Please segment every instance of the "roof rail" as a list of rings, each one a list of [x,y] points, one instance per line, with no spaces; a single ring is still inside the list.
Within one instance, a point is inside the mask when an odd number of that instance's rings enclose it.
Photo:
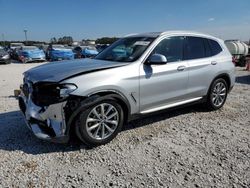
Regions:
[[[130,33],[132,34],[128,34],[123,37],[125,37],[134,36],[132,35],[137,35],[139,33]]]

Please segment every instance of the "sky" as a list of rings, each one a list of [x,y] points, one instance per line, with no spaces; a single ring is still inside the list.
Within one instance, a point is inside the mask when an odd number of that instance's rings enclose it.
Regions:
[[[250,0],[188,0],[0,0],[0,40],[17,40],[24,40],[25,36],[23,30],[27,29],[28,40],[35,40],[48,41],[53,37],[72,36],[74,40],[90,39],[94,39],[106,36],[111,37],[115,36],[120,37],[132,33],[174,30],[189,30],[198,31],[214,35],[223,39],[231,39],[250,40]]]

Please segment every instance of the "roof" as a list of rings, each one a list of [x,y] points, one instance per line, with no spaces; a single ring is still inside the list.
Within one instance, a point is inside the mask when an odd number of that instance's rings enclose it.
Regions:
[[[216,38],[210,35],[194,31],[190,31],[176,30],[171,31],[170,29],[170,31],[158,32],[150,32],[146,33],[132,34],[127,35],[124,37],[153,37],[155,38],[159,36],[168,35],[178,34],[181,35],[197,35],[207,37],[214,38]]]
[[[150,32],[146,33],[138,33],[126,35],[125,37],[157,37],[163,32]]]

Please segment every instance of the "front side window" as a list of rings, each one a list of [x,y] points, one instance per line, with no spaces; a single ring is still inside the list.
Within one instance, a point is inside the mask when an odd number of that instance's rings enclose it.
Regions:
[[[206,55],[204,43],[203,38],[197,37],[191,37],[187,36],[186,39],[184,51],[184,56],[185,60],[197,59],[206,57]]]
[[[167,58],[167,62],[172,62],[181,61],[183,58],[183,47],[184,37],[178,36],[176,37],[170,37],[162,40],[155,48],[152,53],[155,54],[159,54],[163,55]]]
[[[95,57],[95,59],[111,61],[126,62],[132,62],[137,60],[145,51],[148,47],[155,39],[154,37],[128,37],[120,39],[104,50],[99,54]]]

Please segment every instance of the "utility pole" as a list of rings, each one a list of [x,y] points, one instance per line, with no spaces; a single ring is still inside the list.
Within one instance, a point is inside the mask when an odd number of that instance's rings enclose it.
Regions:
[[[27,46],[27,32],[28,30],[25,29],[24,31],[25,35],[25,40],[26,42],[25,42]]]

